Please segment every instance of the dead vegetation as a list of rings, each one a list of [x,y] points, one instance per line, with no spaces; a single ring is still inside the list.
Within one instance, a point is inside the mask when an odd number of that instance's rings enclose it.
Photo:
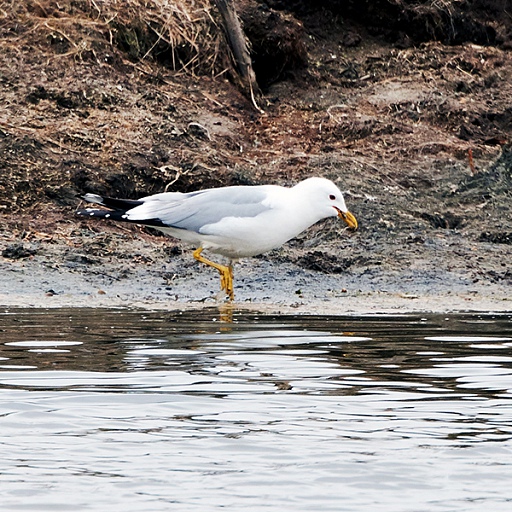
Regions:
[[[24,2],[10,0],[2,4],[3,25],[10,25],[10,44],[15,44],[29,40],[32,45],[37,44],[38,50],[49,57],[55,55],[84,60],[96,60],[98,64],[113,58],[108,49],[116,48],[133,61],[142,61],[151,58],[174,70],[198,71],[202,74],[216,74],[224,72],[228,62],[221,32],[210,0],[78,0],[59,2],[52,0],[28,0]]]

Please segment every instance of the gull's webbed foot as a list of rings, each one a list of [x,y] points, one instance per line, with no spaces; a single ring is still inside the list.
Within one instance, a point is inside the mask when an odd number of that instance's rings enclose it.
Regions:
[[[223,267],[223,271],[219,270],[221,277],[221,288],[226,294],[230,299],[231,301],[234,300],[234,294],[233,273],[233,269],[231,265]]]
[[[212,267],[216,269],[220,273],[221,286],[221,290],[224,291],[231,301],[235,300],[234,299],[233,270],[232,265],[227,266],[218,264],[207,259],[202,256],[201,253],[203,249],[200,247],[194,251],[193,255],[196,260],[202,263]]]

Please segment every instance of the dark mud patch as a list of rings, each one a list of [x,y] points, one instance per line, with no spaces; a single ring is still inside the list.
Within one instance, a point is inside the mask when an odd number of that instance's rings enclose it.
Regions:
[[[501,283],[512,284],[512,270],[498,271],[492,270],[487,272],[485,277],[493,282],[497,283]]]
[[[1,254],[3,258],[14,260],[25,259],[23,258],[28,258],[38,253],[37,249],[31,248],[19,243],[11,244],[6,247],[6,248],[2,250]]]
[[[462,227],[464,223],[463,218],[451,212],[447,212],[443,214],[437,213],[432,213],[422,212],[419,216],[427,221],[433,228],[438,229],[458,229]]]
[[[397,0],[350,1],[322,0],[313,2],[309,0],[268,0],[269,5],[293,10],[298,17],[306,18],[311,17],[311,23],[315,22],[315,14],[319,6],[334,16],[361,24],[373,35],[379,35],[396,44],[404,46],[437,39],[445,44],[455,45],[470,42],[483,45],[491,45],[505,42],[510,39],[510,22],[506,8],[506,0],[497,0],[475,1],[463,0],[459,2],[433,2],[429,0],[415,0],[411,1]],[[354,38],[349,38],[348,43],[352,42]]]
[[[319,251],[314,251],[306,253],[297,260],[297,265],[302,268],[319,272],[337,274],[345,272],[355,262],[350,258],[341,258]]]
[[[512,232],[483,232],[479,237],[479,241],[483,242],[487,242],[491,243],[500,244],[512,245]]]
[[[274,82],[293,76],[294,71],[307,68],[308,60],[306,41],[307,35],[301,22],[294,16],[284,11],[272,9],[264,3],[259,4],[256,9],[252,2],[241,3],[240,15],[244,25],[244,30],[251,43],[251,49],[254,69],[259,85],[265,90]]]

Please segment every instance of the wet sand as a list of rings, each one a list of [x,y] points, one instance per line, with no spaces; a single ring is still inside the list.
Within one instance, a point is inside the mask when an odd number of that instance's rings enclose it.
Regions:
[[[447,271],[441,268],[434,268],[428,271],[408,268],[400,271],[387,269],[356,271],[333,275],[304,269],[272,257],[268,259],[245,260],[235,267],[235,309],[276,314],[282,313],[343,315],[376,314],[475,312],[511,312],[512,300],[509,285],[487,281],[474,282],[467,274]],[[218,297],[219,281],[215,272],[196,263],[186,254],[167,262],[158,262],[153,265],[116,261],[99,264],[81,264],[59,261],[46,254],[19,261],[1,261],[0,305],[11,307],[52,308],[56,307],[141,308],[164,310],[198,309],[226,304],[222,297]]]

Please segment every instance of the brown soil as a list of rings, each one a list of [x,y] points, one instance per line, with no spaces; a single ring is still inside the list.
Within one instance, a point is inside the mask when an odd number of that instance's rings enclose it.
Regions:
[[[74,216],[79,194],[90,192],[133,198],[158,192],[240,184],[279,183],[287,186],[311,175],[321,175],[337,181],[361,227],[351,234],[334,222],[322,222],[279,251],[242,263],[237,270],[236,293],[240,301],[304,306],[304,311],[320,311],[325,301],[333,312],[339,304],[375,302],[396,298],[383,309],[410,308],[412,299],[443,296],[442,302],[417,302],[417,309],[510,309],[512,277],[512,146],[512,17],[501,0],[452,2],[400,1],[346,2],[342,11],[337,2],[244,1],[239,9],[254,50],[254,65],[264,95],[257,100],[264,114],[258,112],[236,84],[215,10],[205,0],[201,7],[205,22],[200,31],[177,43],[162,36],[154,0],[150,24],[130,0],[114,19],[103,3],[81,0],[9,2],[0,3],[0,215],[0,267],[4,273],[0,303],[22,305],[87,304],[92,296],[98,305],[170,300],[181,303],[212,296],[218,285],[210,269],[199,268],[185,247],[146,228],[86,222]]]

